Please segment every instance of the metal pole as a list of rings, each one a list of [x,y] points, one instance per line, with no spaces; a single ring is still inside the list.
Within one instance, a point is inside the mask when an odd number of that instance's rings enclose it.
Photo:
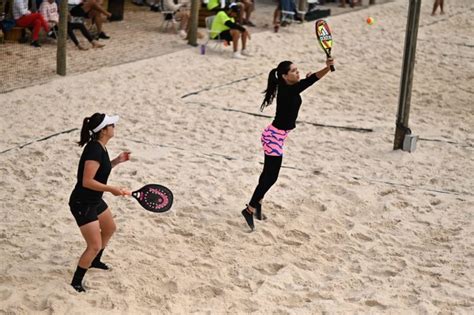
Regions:
[[[59,29],[57,41],[57,74],[64,76],[66,75],[66,54],[67,32],[68,8],[68,2],[63,0],[64,1],[60,1],[59,9],[60,17],[58,27]]]
[[[404,139],[406,134],[412,133],[408,126],[409,113],[411,98],[411,93],[414,69],[417,37],[421,0],[410,0],[405,41],[405,46],[401,78],[400,89],[399,104],[396,123],[396,129],[394,141],[394,150],[402,149]]]
[[[188,38],[188,44],[192,46],[197,46],[197,33],[199,14],[200,4],[200,0],[192,0],[191,7],[190,25],[189,29]]]

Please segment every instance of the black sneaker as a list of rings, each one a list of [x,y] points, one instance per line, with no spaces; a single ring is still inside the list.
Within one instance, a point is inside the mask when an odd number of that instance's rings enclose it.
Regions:
[[[110,36],[106,35],[104,32],[100,32],[98,36],[99,39],[110,39]]]
[[[91,268],[95,268],[104,270],[108,270],[111,268],[108,265],[100,261],[98,262],[94,262],[94,260],[90,267]]]
[[[86,292],[86,291],[82,285],[80,284],[71,284],[74,289],[78,292],[80,293],[82,292]]]
[[[56,39],[56,36],[54,32],[52,31],[51,31],[47,33],[47,35],[49,38]]]
[[[241,213],[244,217],[248,225],[252,231],[253,231],[255,227],[254,225],[253,214],[248,211],[248,208],[244,208]]]
[[[38,48],[41,47],[41,46],[38,41],[32,41],[31,44],[31,46]]]

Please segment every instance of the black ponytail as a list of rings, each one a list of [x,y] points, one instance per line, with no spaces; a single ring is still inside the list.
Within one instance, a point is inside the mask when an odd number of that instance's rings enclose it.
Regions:
[[[80,136],[80,140],[81,141],[77,142],[79,146],[83,146],[92,140],[96,139],[97,135],[97,134],[92,131],[95,128],[102,122],[105,117],[105,114],[96,113],[89,117],[84,118],[83,123],[81,130]]]
[[[266,90],[263,92],[265,96],[260,108],[260,111],[263,111],[267,106],[271,105],[274,99],[277,94],[277,88],[279,83],[284,83],[283,75],[288,73],[289,70],[292,63],[291,61],[284,61],[279,64],[277,68],[271,70],[268,77],[267,86]]]

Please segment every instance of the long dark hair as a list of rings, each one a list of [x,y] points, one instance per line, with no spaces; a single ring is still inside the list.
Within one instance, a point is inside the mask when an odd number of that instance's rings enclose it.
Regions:
[[[277,87],[279,83],[284,83],[283,75],[289,74],[290,67],[292,63],[291,61],[282,61],[276,68],[271,70],[268,77],[267,87],[265,91],[262,93],[266,94],[259,110],[263,111],[267,106],[271,105],[277,93]]]
[[[85,117],[83,121],[83,124],[81,129],[80,140],[81,141],[77,142],[79,146],[82,146],[86,144],[92,140],[94,140],[97,138],[97,134],[92,131],[95,128],[100,125],[100,124],[104,119],[106,114],[96,113],[89,117]]]

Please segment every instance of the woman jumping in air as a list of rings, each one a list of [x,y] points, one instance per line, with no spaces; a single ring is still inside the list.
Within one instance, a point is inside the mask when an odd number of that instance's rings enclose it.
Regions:
[[[261,106],[261,111],[272,103],[276,95],[277,101],[276,115],[272,123],[264,129],[261,138],[264,151],[264,166],[256,188],[247,207],[241,212],[250,228],[254,230],[254,214],[257,220],[265,220],[266,218],[262,211],[262,201],[265,195],[272,186],[277,180],[282,162],[284,141],[290,131],[295,128],[295,124],[302,101],[300,94],[302,92],[324,76],[330,71],[330,66],[335,64],[332,58],[326,59],[326,67],[315,73],[308,73],[305,79],[300,80],[299,72],[295,64],[290,61],[283,61],[274,69],[269,72],[267,87],[265,91],[265,97]]]
[[[79,292],[86,292],[81,283],[88,268],[109,269],[101,260],[104,249],[116,229],[111,210],[102,198],[103,192],[109,192],[116,196],[130,195],[130,191],[123,188],[107,185],[107,181],[112,168],[121,163],[129,160],[131,152],[123,152],[114,159],[110,160],[106,146],[108,142],[114,135],[115,123],[119,120],[119,116],[109,116],[105,114],[96,113],[90,117],[86,117],[83,122],[79,144],[81,146],[86,145],[80,158],[77,176],[77,182],[71,194],[69,202],[70,209],[86,242],[87,246],[80,258],[71,283],[74,289]]]

